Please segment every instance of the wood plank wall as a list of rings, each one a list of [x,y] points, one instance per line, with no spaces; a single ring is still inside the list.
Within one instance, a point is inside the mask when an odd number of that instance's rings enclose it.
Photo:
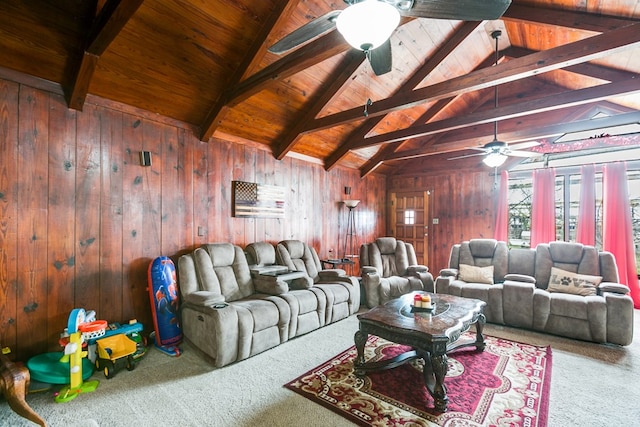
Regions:
[[[435,278],[440,270],[447,267],[450,250],[453,244],[474,238],[493,238],[495,219],[494,214],[497,201],[497,191],[494,186],[493,170],[483,169],[473,170],[417,174],[401,176],[390,176],[387,181],[387,192],[420,191],[424,190],[430,192],[429,215],[430,232],[429,243],[429,269]],[[433,218],[438,218],[438,224],[433,224]]]
[[[58,338],[66,325],[70,311],[77,307],[95,310],[99,319],[122,322],[136,317],[149,331],[152,327],[147,289],[147,267],[156,256],[167,255],[174,259],[206,242],[231,242],[242,246],[255,241],[277,242],[284,239],[302,239],[315,247],[321,257],[340,257],[347,211],[341,203],[346,185],[352,188],[350,197],[362,200],[356,211],[357,241],[368,241],[384,233],[386,178],[378,174],[361,180],[358,171],[338,168],[327,173],[320,165],[288,157],[279,162],[260,147],[214,140],[208,143],[199,142],[191,129],[151,120],[146,116],[87,103],[82,112],[69,110],[61,96],[0,79],[0,345],[12,348],[11,358],[21,360],[46,351],[59,351]],[[286,187],[288,194],[285,219],[241,219],[231,217],[231,180],[242,180]],[[152,151],[152,167],[140,167],[139,151]]]

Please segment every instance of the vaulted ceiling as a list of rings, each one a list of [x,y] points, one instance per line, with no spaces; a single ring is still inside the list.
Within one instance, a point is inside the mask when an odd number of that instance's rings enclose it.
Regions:
[[[362,175],[375,171],[387,174],[415,173],[426,169],[479,167],[482,156],[448,159],[478,153],[476,149],[493,140],[496,129],[500,140],[512,143],[539,141],[533,152],[552,151],[555,139],[568,132],[587,131],[640,122],[640,3],[636,0],[514,0],[500,20],[477,22],[405,17],[391,37],[393,70],[377,77],[362,52],[349,47],[337,30],[328,32],[299,47],[279,55],[269,52],[267,48],[294,30],[329,11],[348,7],[342,0],[99,0],[7,0],[0,2],[0,77],[22,81],[64,94],[70,108],[81,110],[87,101],[115,102],[186,124],[202,140],[214,144],[220,139],[268,146],[278,160],[291,153],[321,162],[327,170],[339,166],[359,169]],[[502,29],[497,66],[491,32]]]

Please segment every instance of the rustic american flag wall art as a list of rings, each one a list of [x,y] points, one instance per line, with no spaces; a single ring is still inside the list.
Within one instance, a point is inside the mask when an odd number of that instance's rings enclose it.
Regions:
[[[234,217],[257,218],[284,218],[285,198],[285,191],[284,187],[260,184],[241,181],[232,181],[233,195],[233,204],[232,208]]]

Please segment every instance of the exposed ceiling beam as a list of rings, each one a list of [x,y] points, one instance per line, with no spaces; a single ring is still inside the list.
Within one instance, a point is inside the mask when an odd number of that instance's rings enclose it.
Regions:
[[[339,32],[333,31],[315,40],[302,48],[296,50],[241,82],[230,91],[229,102],[230,105],[235,105],[243,101],[264,89],[271,81],[284,79],[349,49],[350,47]]]
[[[410,78],[395,91],[394,95],[413,90],[419,84],[448,56],[470,35],[473,33],[480,23],[478,22],[464,22],[456,32],[439,48],[436,51]],[[349,152],[354,144],[362,139],[385,118],[381,116],[366,121],[351,133],[345,142],[338,147],[325,161],[325,169],[330,170]]]
[[[279,21],[288,17],[297,6],[298,0],[292,0],[287,2],[278,2],[262,27],[261,31],[255,39],[251,47],[247,52],[238,68],[232,75],[226,87],[231,87],[231,90],[221,93],[217,100],[208,113],[200,127],[202,130],[200,137],[200,141],[208,141],[215,131],[228,111],[229,107],[227,104],[231,95],[230,94],[234,87],[237,87],[242,77],[254,62],[258,54],[263,48],[268,36]]]
[[[399,148],[397,144],[386,144],[360,168],[360,174],[361,178],[366,176],[373,171],[379,166],[391,155]],[[415,123],[425,123],[432,119],[434,116],[453,102],[457,97],[446,98],[448,99],[439,100],[423,113]]]
[[[387,157],[402,148],[402,146],[411,142],[414,138],[410,138],[404,141],[394,144],[386,144],[370,159],[360,168],[361,178],[372,172],[385,161]],[[410,128],[424,124],[430,121],[441,110],[460,97],[460,95],[438,101],[418,118]],[[475,68],[476,70],[495,65],[495,56],[491,55]],[[487,101],[488,95],[481,95],[476,101],[476,105],[482,105]],[[506,58],[502,56],[498,60],[499,64]],[[360,141],[356,141],[354,145],[365,140],[363,137]],[[436,143],[435,139],[430,143]],[[489,95],[493,98],[494,94]]]
[[[640,24],[634,24],[599,35],[518,58],[496,66],[480,70],[439,83],[378,101],[368,108],[369,117],[375,117],[428,102],[446,98],[470,91],[482,89],[533,76],[542,73],[586,62],[632,48],[640,46]],[[311,132],[324,129],[362,119],[362,106],[354,108],[317,119],[305,132]]]
[[[410,138],[426,136],[470,126],[513,118],[590,103],[611,97],[631,94],[640,92],[640,78],[633,78],[625,81],[605,84],[589,88],[579,89],[518,103],[442,120],[370,137],[358,143],[356,148],[362,148],[383,143],[397,142]]]
[[[557,26],[601,33],[624,27],[634,23],[640,22],[640,20],[602,15],[598,14],[527,6],[512,3],[504,14],[501,19],[507,21],[534,23],[553,26]]]
[[[81,111],[83,107],[94,72],[98,62],[99,58],[118,35],[126,24],[138,9],[144,0],[108,0],[99,13],[89,31],[86,46],[80,64],[76,70],[74,79],[69,89],[65,94],[69,108]]]
[[[301,135],[301,130],[306,126],[308,122],[312,121],[330,100],[341,93],[341,90],[345,88],[345,84],[366,58],[363,53],[355,50],[350,50],[346,55],[333,74],[326,79],[327,84],[319,90],[320,97],[313,102],[309,107],[303,109],[302,113],[293,121],[294,125],[286,134],[274,151],[274,156],[279,160],[283,159],[292,148]]]
[[[554,123],[547,125],[520,127],[516,132],[500,134],[507,139],[531,140],[551,137],[567,133],[594,130],[610,127],[618,126],[630,123],[637,123],[640,119],[640,111],[635,111],[604,118],[588,119],[572,122],[566,122]],[[394,153],[387,158],[386,161],[401,160],[435,155],[463,150],[472,146],[477,145],[477,136],[465,139],[456,139],[455,142],[447,143],[441,143],[426,147]]]
[[[628,71],[611,68],[587,62],[563,68],[562,71],[566,71],[584,76],[611,82],[629,79],[637,75]],[[523,57],[537,52],[532,50],[512,46],[502,51],[505,56],[513,59]]]

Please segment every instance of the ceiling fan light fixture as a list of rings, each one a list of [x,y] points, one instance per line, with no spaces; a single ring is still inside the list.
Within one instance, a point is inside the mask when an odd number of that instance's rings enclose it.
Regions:
[[[504,164],[507,159],[507,156],[498,152],[493,152],[489,154],[483,159],[483,163],[488,166],[491,167],[495,168],[500,166]]]
[[[341,12],[336,21],[336,26],[338,30],[349,44],[355,48],[365,51],[377,48],[381,45],[388,39],[399,24],[400,20],[400,13],[396,7],[386,2],[375,0],[367,0],[351,5]]]

